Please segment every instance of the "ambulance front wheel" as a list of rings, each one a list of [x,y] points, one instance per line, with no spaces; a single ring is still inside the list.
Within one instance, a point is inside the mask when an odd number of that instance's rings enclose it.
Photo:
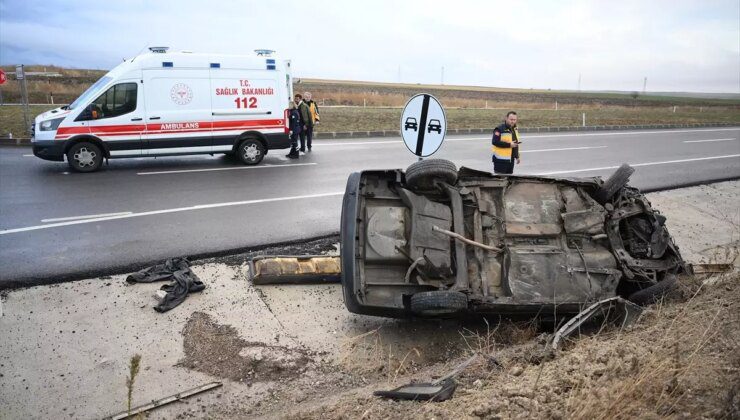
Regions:
[[[260,163],[264,157],[265,153],[265,146],[258,140],[250,138],[244,140],[239,144],[237,152],[240,159],[244,164],[251,165],[255,165]]]
[[[104,156],[99,146],[89,142],[79,142],[72,146],[67,153],[67,160],[70,167],[77,172],[93,172],[98,170],[102,164]]]

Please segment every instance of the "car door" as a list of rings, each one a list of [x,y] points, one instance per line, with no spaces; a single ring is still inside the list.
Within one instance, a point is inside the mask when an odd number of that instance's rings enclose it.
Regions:
[[[169,155],[207,153],[211,153],[211,129],[212,119],[209,75],[207,70],[195,69],[163,68],[144,70],[144,78],[146,89],[147,130],[144,136],[144,141],[147,155]]]
[[[89,121],[90,133],[104,142],[112,157],[142,156],[142,134],[145,130],[143,101],[141,101],[143,87],[140,80],[123,80],[113,85],[91,103],[86,117]]]

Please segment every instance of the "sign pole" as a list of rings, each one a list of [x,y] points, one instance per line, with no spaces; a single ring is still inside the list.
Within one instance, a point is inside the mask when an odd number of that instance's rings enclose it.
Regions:
[[[23,107],[25,130],[26,134],[30,134],[30,128],[28,102],[28,98],[27,87],[24,69],[24,65],[16,65],[16,78],[19,82],[21,93],[21,103]]]

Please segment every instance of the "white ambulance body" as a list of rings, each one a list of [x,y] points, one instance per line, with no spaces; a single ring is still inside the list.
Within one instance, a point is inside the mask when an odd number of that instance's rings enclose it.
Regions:
[[[99,169],[104,158],[111,158],[197,154],[233,153],[246,164],[258,164],[269,150],[289,148],[287,108],[292,95],[292,80],[289,61],[276,59],[263,52],[259,55],[223,55],[167,52],[167,48],[152,48],[150,52],[125,61],[106,74],[70,105],[43,113],[35,119],[32,142],[34,154],[42,159],[62,161],[66,158],[73,170],[89,172]]]

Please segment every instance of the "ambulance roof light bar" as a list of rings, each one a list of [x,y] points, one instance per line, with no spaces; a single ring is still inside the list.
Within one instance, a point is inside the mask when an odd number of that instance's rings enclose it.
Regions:
[[[275,50],[265,49],[257,49],[253,51],[259,56],[271,57],[274,52],[275,54]]]
[[[161,46],[157,47],[149,47],[149,50],[153,53],[166,53],[169,49],[169,47],[164,47]]]

